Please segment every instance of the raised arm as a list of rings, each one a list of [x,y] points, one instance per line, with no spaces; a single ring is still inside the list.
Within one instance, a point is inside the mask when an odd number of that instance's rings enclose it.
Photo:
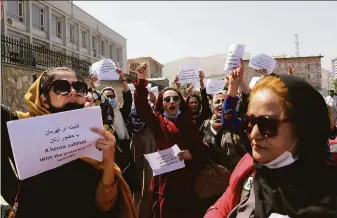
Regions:
[[[200,72],[200,91],[202,99],[202,106],[201,115],[204,120],[205,120],[211,117],[212,113],[209,105],[209,101],[207,95],[206,89],[204,83],[204,74],[201,70]]]
[[[151,107],[148,102],[148,89],[145,87],[148,85],[148,81],[145,78],[146,73],[148,69],[147,64],[143,64],[139,66],[138,66],[136,70],[138,78],[138,80],[134,82],[135,87],[134,100],[135,105],[137,113],[140,119],[144,121],[154,133],[158,131],[160,127],[159,121],[153,112],[152,108]]]
[[[241,127],[241,123],[239,118],[238,118],[236,109],[239,98],[237,96],[238,89],[243,77],[244,70],[244,66],[241,62],[241,65],[230,73],[228,77],[229,81],[229,85],[228,90],[224,104],[222,110],[222,124],[223,128],[225,128],[235,132],[239,131]]]

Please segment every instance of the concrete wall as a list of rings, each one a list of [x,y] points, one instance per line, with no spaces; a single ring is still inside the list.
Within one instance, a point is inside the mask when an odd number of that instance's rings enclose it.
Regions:
[[[1,81],[1,85],[2,89],[1,92],[2,96],[1,103],[8,106],[12,108],[12,110],[17,111],[17,110],[26,112],[27,110],[24,100],[24,95],[26,94],[32,83],[32,75],[36,74],[38,78],[44,70],[26,68],[10,65],[2,65]],[[100,90],[105,87],[110,86],[116,90],[116,94],[120,103],[122,100],[122,88],[120,83],[112,81],[113,82],[103,81],[101,86],[96,89]]]

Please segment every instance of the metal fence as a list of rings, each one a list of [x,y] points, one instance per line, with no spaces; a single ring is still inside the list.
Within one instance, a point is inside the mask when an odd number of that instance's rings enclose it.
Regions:
[[[32,68],[45,69],[56,67],[68,67],[79,73],[83,76],[89,76],[89,68],[91,64],[89,61],[81,60],[75,57],[69,56],[60,52],[50,50],[50,49],[38,46],[9,37],[10,36],[1,35],[1,59],[2,63],[4,63],[26,67]]]

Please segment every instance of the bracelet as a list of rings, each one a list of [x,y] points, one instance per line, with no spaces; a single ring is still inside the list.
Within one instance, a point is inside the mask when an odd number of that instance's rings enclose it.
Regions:
[[[128,80],[124,79],[122,80],[119,81],[121,82],[126,82]]]

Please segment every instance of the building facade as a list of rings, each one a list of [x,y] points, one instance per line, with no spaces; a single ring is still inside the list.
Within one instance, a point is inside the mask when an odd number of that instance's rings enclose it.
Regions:
[[[138,57],[140,58],[128,59],[128,62],[132,63],[131,64],[131,65],[135,63],[136,63],[140,64],[145,63],[148,65],[149,69],[148,73],[147,78],[161,78],[162,76],[162,70],[164,66],[160,63],[154,59],[150,57]],[[129,73],[129,70],[128,71]]]
[[[137,78],[136,68],[141,64],[137,62],[130,59],[127,61],[128,63],[127,73],[131,76],[135,78]]]
[[[126,73],[127,69],[127,58],[126,39],[75,5],[70,1],[34,1],[12,0],[3,2],[2,33],[6,35],[44,48],[48,48],[79,59],[88,61],[92,63],[103,58],[109,58],[113,60],[119,68],[122,68]]]
[[[309,56],[307,57],[274,57],[277,62],[276,66],[273,72],[277,74],[282,73],[288,73],[288,66],[290,65],[295,68],[295,75],[305,80],[311,84],[316,90],[322,90],[322,85],[321,58],[324,56]],[[257,72],[253,69],[249,67],[249,60],[244,60],[245,68],[246,69],[245,78],[244,78],[248,84],[254,76],[258,76]]]
[[[337,79],[337,56],[336,58],[332,60],[332,72],[334,76],[333,75],[334,79]]]

